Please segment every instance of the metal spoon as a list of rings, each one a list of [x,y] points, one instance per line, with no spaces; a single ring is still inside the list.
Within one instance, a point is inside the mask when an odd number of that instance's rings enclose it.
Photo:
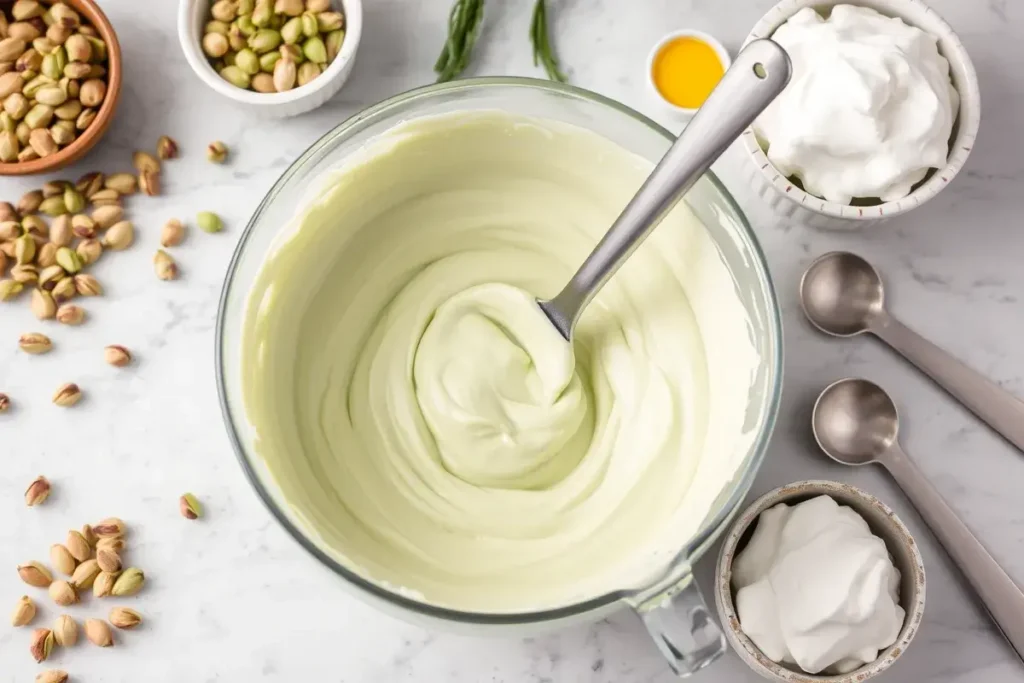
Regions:
[[[1024,594],[948,505],[904,451],[897,440],[899,423],[896,406],[883,389],[869,381],[861,379],[845,379],[834,383],[825,389],[815,403],[812,420],[814,435],[821,449],[833,460],[847,465],[880,464],[887,469],[912,502],[940,542],[976,592],[995,623],[1020,658],[1024,661]]]
[[[686,192],[727,148],[779,94],[789,81],[791,70],[790,58],[782,48],[769,39],[752,41],[738,54],[732,66],[594,250],[560,293],[551,299],[538,301],[540,307],[566,340],[570,340],[577,320],[588,303]]]
[[[884,307],[884,293],[880,275],[865,259],[848,252],[832,252],[819,257],[806,271],[800,283],[801,304],[807,317],[821,332],[840,337],[849,337],[866,332],[873,333],[922,371],[1017,448],[1024,451],[1024,402],[999,387],[892,317]]]

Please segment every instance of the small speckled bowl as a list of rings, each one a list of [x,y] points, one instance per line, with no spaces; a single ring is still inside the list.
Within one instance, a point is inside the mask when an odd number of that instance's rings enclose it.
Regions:
[[[723,630],[729,642],[744,662],[765,679],[786,683],[861,683],[888,669],[910,644],[919,628],[925,604],[925,571],[919,550],[908,529],[891,509],[872,495],[847,484],[831,481],[812,480],[797,482],[774,490],[761,497],[739,515],[725,539],[717,564],[715,595],[717,609]],[[734,591],[731,584],[733,559],[748,543],[759,514],[780,503],[795,504],[824,494],[831,497],[838,503],[852,508],[864,518],[873,533],[883,539],[901,575],[900,603],[906,613],[906,618],[897,640],[874,661],[850,673],[839,675],[812,675],[768,659],[741,630],[734,602]]]

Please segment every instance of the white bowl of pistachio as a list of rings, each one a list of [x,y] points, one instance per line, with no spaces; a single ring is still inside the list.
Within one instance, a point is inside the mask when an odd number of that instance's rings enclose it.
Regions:
[[[200,79],[217,92],[255,112],[278,117],[294,116],[321,106],[338,92],[350,74],[361,35],[362,21],[362,0],[181,0],[179,11],[179,39],[187,61]]]

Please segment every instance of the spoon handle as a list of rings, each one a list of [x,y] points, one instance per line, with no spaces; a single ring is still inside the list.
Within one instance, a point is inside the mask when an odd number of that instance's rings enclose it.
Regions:
[[[580,313],[600,289],[690,188],[786,86],[792,73],[789,57],[781,47],[766,38],[749,43],[738,55],[719,83],[593,251],[561,292],[549,302],[542,302],[541,306],[567,339]]]
[[[975,591],[997,626],[1021,659],[1024,660],[1024,594],[950,507],[899,445],[895,441],[880,460],[906,494]]]
[[[1013,445],[1024,453],[1024,402],[998,386],[884,312],[870,320],[869,330],[922,371]]]

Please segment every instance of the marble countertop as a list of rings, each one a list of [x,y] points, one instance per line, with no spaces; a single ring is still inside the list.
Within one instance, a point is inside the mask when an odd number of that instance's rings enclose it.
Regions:
[[[338,579],[301,551],[261,506],[235,462],[221,419],[214,382],[214,319],[224,270],[252,209],[287,165],[328,129],[373,102],[432,80],[430,67],[442,43],[449,0],[367,0],[362,48],[351,80],[332,102],[311,114],[283,122],[259,120],[232,108],[198,81],[179,52],[176,33],[176,2],[102,1],[119,34],[128,63],[121,107],[103,146],[62,176],[128,169],[133,148],[153,146],[161,133],[177,137],[185,157],[166,166],[164,196],[132,198],[129,211],[139,230],[133,250],[104,257],[94,269],[108,295],[86,302],[90,320],[78,329],[37,323],[24,303],[0,309],[0,390],[10,394],[16,407],[0,419],[0,609],[6,614],[25,591],[13,568],[21,561],[47,559],[49,544],[62,541],[67,529],[113,514],[131,522],[130,560],[148,573],[148,589],[132,602],[147,618],[145,628],[119,636],[112,651],[85,645],[58,652],[51,662],[84,683],[276,681],[506,683],[667,683],[673,679],[636,617],[625,611],[603,621],[529,639],[484,639],[433,632],[386,617],[343,591]],[[1001,640],[950,563],[895,486],[877,469],[846,470],[825,462],[812,445],[809,406],[823,385],[841,376],[862,375],[885,384],[903,410],[905,447],[1014,578],[1024,583],[1024,458],[874,339],[830,340],[812,332],[799,313],[796,292],[799,275],[812,258],[829,249],[852,248],[873,260],[885,275],[892,312],[1013,392],[1024,395],[1022,230],[1024,142],[1019,126],[1024,97],[1018,66],[1024,59],[1024,6],[1007,0],[932,0],[960,34],[979,70],[984,111],[980,136],[964,172],[933,202],[874,231],[828,234],[778,221],[745,189],[735,149],[716,167],[747,210],[767,253],[784,309],[786,353],[784,397],[778,429],[751,496],[799,478],[841,478],[880,496],[902,515],[920,542],[930,580],[924,622],[915,642],[885,679],[952,683],[1024,681],[1024,667]],[[553,0],[551,13],[562,62],[574,83],[622,100],[678,130],[647,93],[641,70],[649,47],[666,30],[692,26],[712,32],[734,49],[772,0]],[[531,1],[491,2],[472,74],[534,74],[527,36]],[[155,280],[150,261],[161,225],[171,216],[191,220],[200,209],[222,213],[228,229],[214,236],[195,231],[177,251],[183,278],[170,284]],[[0,625],[0,683],[27,683],[41,670],[28,655],[28,631],[8,628]],[[695,678],[709,683],[759,680],[732,654]],[[18,334],[38,329],[52,335],[58,348],[47,356],[27,357],[14,349]],[[29,511],[22,502],[22,490],[40,472],[50,477],[56,490],[47,505]],[[81,384],[87,399],[68,412],[50,404],[51,392],[66,380]],[[188,489],[203,498],[209,515],[199,523],[185,522],[177,512],[177,497]],[[120,371],[102,363],[102,347],[123,343],[138,355],[135,366]],[[207,164],[204,146],[220,138],[233,150],[229,165]],[[2,198],[13,200],[46,179],[4,179]],[[113,603],[92,601],[66,610],[77,617],[103,616]],[[708,590],[714,563],[710,556],[698,565],[698,580]],[[42,622],[51,623],[58,610],[42,595]]]

